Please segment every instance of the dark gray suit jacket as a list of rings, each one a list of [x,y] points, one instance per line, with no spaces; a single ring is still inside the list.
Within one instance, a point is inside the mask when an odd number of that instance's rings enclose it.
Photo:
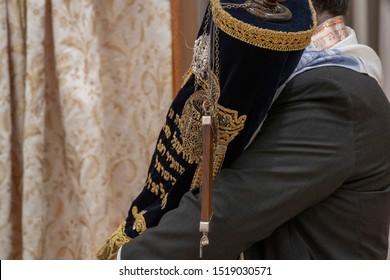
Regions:
[[[289,83],[275,102],[259,134],[250,146],[229,169],[223,169],[214,182],[214,213],[209,245],[204,250],[204,258],[215,259],[236,259],[243,250],[247,259],[386,259],[390,218],[390,104],[375,80],[365,75],[340,67],[323,67],[300,74]],[[178,208],[166,214],[157,227],[150,229],[122,247],[121,259],[199,259],[199,193],[188,192],[182,199]]]

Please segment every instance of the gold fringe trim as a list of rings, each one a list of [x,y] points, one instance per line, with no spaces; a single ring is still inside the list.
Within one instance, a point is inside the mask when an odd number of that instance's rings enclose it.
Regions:
[[[125,233],[125,227],[126,223],[124,220],[117,229],[117,230],[113,232],[111,236],[99,250],[98,249],[97,255],[97,259],[102,260],[112,260],[116,259],[117,253],[120,247],[132,240]]]
[[[218,27],[224,32],[236,39],[258,47],[264,48],[277,51],[293,51],[305,49],[310,44],[312,35],[316,28],[317,23],[316,18],[316,14],[313,6],[311,0],[309,0],[309,5],[311,10],[313,22],[313,27],[309,30],[297,32],[283,32],[260,28],[236,19],[223,9],[220,3],[220,0],[210,0],[213,14],[213,19]]]

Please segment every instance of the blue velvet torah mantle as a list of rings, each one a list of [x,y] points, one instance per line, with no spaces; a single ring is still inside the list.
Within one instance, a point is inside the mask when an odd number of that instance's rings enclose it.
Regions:
[[[201,117],[206,111],[214,117],[215,137],[214,141],[215,155],[213,172],[216,177],[221,169],[229,167],[244,150],[263,122],[280,86],[285,82],[295,69],[304,49],[308,45],[316,25],[315,14],[310,0],[288,0],[282,4],[292,11],[292,19],[285,22],[273,22],[265,21],[253,15],[243,8],[244,0],[211,0],[196,41],[193,62],[180,90],[169,108],[165,122],[158,137],[156,147],[150,163],[145,184],[140,194],[131,204],[124,228],[125,235],[130,240],[135,238],[149,228],[157,226],[162,216],[167,212],[177,207],[182,196],[191,189],[196,190],[200,185],[201,167]]]

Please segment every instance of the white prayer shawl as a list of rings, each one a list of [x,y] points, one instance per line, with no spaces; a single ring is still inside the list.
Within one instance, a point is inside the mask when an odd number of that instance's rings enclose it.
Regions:
[[[379,57],[373,49],[365,45],[359,44],[354,30],[349,27],[345,26],[344,19],[341,15],[330,19],[318,26],[316,34],[312,38],[312,43],[306,48],[298,65],[294,72],[286,81],[283,85],[279,87],[273,101],[277,98],[289,81],[298,75],[309,70],[321,67],[332,66],[344,67],[358,72],[366,74],[375,79],[383,89],[383,78],[382,65]],[[248,147],[259,132],[265,119],[260,125],[245,148]]]
[[[376,80],[383,89],[383,78],[382,65],[379,57],[373,49],[365,45],[359,44],[354,30],[344,25],[343,17],[339,16],[328,20],[320,25],[317,29],[322,31],[316,33],[312,38],[312,43],[305,51],[295,71],[288,81],[297,75],[308,70],[319,67],[330,66],[336,66],[348,68],[358,72],[366,74]]]

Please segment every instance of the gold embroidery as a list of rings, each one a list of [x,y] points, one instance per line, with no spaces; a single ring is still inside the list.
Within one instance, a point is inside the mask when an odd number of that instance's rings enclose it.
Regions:
[[[164,190],[163,187],[164,187],[162,183],[157,184],[154,182],[152,182],[151,187],[152,185],[151,190],[151,192],[157,195],[158,195],[160,190]]]
[[[169,109],[168,118],[172,120],[174,116],[175,113],[173,109],[171,108]]]
[[[214,21],[220,29],[229,35],[239,40],[258,47],[279,51],[294,51],[303,49],[310,44],[312,35],[316,27],[316,18],[315,11],[310,0],[309,3],[312,14],[313,24],[311,29],[305,31],[295,32],[283,32],[259,28],[239,20],[235,18],[223,9],[220,3],[220,0],[211,0],[211,4],[212,8]]]
[[[162,199],[161,204],[161,209],[164,209],[165,207],[166,206],[168,193],[167,194],[164,188],[164,185],[161,183],[158,184],[152,181],[151,176],[151,175],[149,172],[146,183],[146,188],[156,195],[159,195],[160,193],[160,199]]]
[[[198,87],[202,89],[205,93],[210,88],[209,83],[211,84],[211,88],[215,89],[214,90],[213,95],[214,93],[214,97],[212,99],[216,100],[220,97],[220,93],[219,82],[218,77],[211,71],[207,72],[209,79],[211,80],[206,80],[200,77],[197,77],[196,82]]]
[[[182,80],[181,87],[185,87],[184,86],[188,81],[191,77],[193,73],[192,72],[191,68],[190,67],[184,75],[183,74]]]
[[[189,159],[189,163],[199,163],[202,153],[202,125],[201,121],[202,115],[202,101],[203,95],[201,91],[196,91],[187,100],[184,105],[183,111],[179,125],[179,129],[181,134],[182,142],[183,153],[185,157]]]
[[[183,158],[190,164],[200,162],[202,155],[202,122],[201,120],[203,115],[212,115],[215,120],[216,116],[215,104],[220,96],[220,91],[218,77],[211,71],[207,71],[207,81],[200,76],[197,76],[196,83],[197,89],[187,100],[184,105],[182,114],[178,123],[178,128],[179,128],[182,141],[180,147],[174,138],[173,143],[178,147],[177,151],[183,154]]]
[[[183,147],[180,141],[177,136],[176,132],[174,132],[173,139],[171,140],[172,148],[174,148],[177,154],[179,155],[181,154],[183,159],[188,163],[190,164],[194,163],[194,161],[191,155],[183,153],[184,148]]]
[[[140,234],[142,234],[147,228],[145,219],[143,215],[147,212],[144,210],[139,213],[138,210],[137,206],[133,206],[132,210],[132,214],[135,220],[133,224],[133,230],[135,230]]]
[[[166,207],[168,195],[168,193],[167,193],[163,196],[162,194],[160,198],[162,198],[161,207],[162,210]]]
[[[217,104],[218,118],[218,137],[217,141],[218,145],[222,145],[227,146],[239,133],[244,127],[247,116],[245,115],[239,116],[237,111],[226,108],[219,104]]]
[[[104,260],[111,260],[116,259],[116,256],[118,251],[120,247],[131,240],[125,233],[125,227],[126,223],[124,220],[119,226],[112,234],[111,236],[99,250],[98,249],[97,255],[97,259]]]
[[[215,178],[219,172],[222,166],[229,143],[244,129],[245,124],[247,117],[246,115],[239,116],[238,111],[227,108],[217,103],[217,132],[216,143],[214,149],[213,172],[213,177]],[[198,187],[201,181],[202,175],[202,168],[200,163],[196,170],[191,184],[191,188],[193,189]]]
[[[238,116],[238,111],[229,109],[217,103],[218,119],[218,124],[217,145],[215,151],[214,161],[213,168],[213,177],[215,178],[219,172],[222,166],[225,156],[227,148],[229,144],[244,128],[247,117],[246,115]]]
[[[178,162],[175,159],[169,152],[166,153],[167,159],[167,161],[171,163],[169,167],[181,174],[183,174],[185,170],[185,168]]]
[[[227,148],[227,146],[225,145],[217,145],[214,157],[213,168],[213,178],[215,178],[218,174],[221,168],[224,161]]]
[[[200,184],[201,184],[202,176],[202,170],[203,172],[202,164],[199,164],[196,169],[193,177],[191,185],[191,189],[194,189],[199,188]]]
[[[163,130],[167,139],[168,139],[170,138],[172,134],[171,135],[171,131],[168,125],[166,124],[163,125]]]
[[[156,156],[155,163],[154,167],[155,167],[157,172],[163,177],[165,181],[170,181],[174,183],[176,182],[176,178],[169,173],[163,166],[160,162],[158,158],[158,156]]]
[[[176,135],[178,135],[174,131],[173,138],[171,141],[172,147],[176,150],[177,154],[180,154],[182,152],[182,148],[181,144]]]
[[[148,190],[149,188],[150,190],[150,186],[152,181],[151,177],[151,173],[148,173],[148,174],[145,184]]]
[[[179,115],[178,116],[176,113],[174,122],[177,127],[180,123],[180,119],[181,119]]]
[[[175,160],[174,156],[171,155],[164,144],[163,144],[161,139],[160,139],[157,145],[157,149],[163,157],[164,156],[166,155],[166,160],[167,162],[171,162],[169,167],[181,174],[184,173],[185,169],[180,163]]]
[[[157,149],[160,153],[160,154],[164,156],[167,150],[166,146],[163,144],[161,139],[159,139],[159,141],[157,145]]]

